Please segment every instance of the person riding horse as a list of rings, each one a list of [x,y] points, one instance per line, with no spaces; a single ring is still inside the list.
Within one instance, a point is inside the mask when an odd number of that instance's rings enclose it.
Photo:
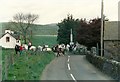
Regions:
[[[16,44],[15,47],[15,51],[17,55],[19,51],[20,53],[20,46]]]
[[[63,57],[65,53],[65,50],[63,46],[58,44],[59,45],[54,46],[52,49],[52,51],[57,53],[57,57],[62,55]]]

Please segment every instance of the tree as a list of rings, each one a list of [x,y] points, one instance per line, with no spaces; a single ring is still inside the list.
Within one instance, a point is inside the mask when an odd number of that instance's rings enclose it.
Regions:
[[[27,43],[27,35],[28,35],[32,32],[29,30],[33,24],[39,17],[39,16],[34,14],[28,13],[29,14],[17,13],[19,14],[15,14],[13,17],[13,19],[10,23],[10,24],[14,29],[14,30],[18,31],[20,35],[22,35],[24,42],[25,43]]]
[[[77,40],[79,43],[84,45],[88,47],[89,49],[94,46],[96,47],[96,44],[99,43],[100,45],[100,33],[101,23],[101,19],[100,18],[96,18],[89,21],[86,21],[86,19],[81,19],[80,22],[80,26],[77,30],[77,38],[78,36]]]
[[[67,18],[64,18],[61,22],[57,24],[58,26],[59,27],[57,40],[59,44],[64,43],[65,44],[69,44],[70,42],[70,29],[73,29],[73,38],[75,43],[76,39],[76,36],[77,32],[76,34],[76,29],[79,25],[79,20],[78,19],[74,19],[72,15],[67,15]]]

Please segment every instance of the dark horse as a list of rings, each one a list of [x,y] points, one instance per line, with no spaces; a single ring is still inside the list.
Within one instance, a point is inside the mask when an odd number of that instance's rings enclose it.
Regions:
[[[15,45],[15,51],[17,55],[18,53],[19,51],[20,53],[20,46],[19,45]]]

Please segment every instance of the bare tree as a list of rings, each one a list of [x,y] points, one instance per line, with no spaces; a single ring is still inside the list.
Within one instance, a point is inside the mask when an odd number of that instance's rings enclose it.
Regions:
[[[21,34],[19,35],[22,35],[25,43],[27,42],[27,35],[30,35],[27,33],[30,33],[29,28],[31,28],[31,27],[34,23],[39,17],[38,15],[32,14],[30,13],[26,14],[20,13],[18,13],[14,15],[13,18],[14,19],[10,22],[10,26],[11,25],[15,28],[13,29],[17,31]]]

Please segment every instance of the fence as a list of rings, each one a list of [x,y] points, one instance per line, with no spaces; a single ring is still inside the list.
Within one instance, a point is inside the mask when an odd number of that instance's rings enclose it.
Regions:
[[[6,80],[8,77],[8,73],[9,69],[13,64],[14,66],[14,64],[18,57],[18,55],[16,55],[13,53],[8,53],[8,55],[5,55],[2,62],[3,63],[2,66],[2,80]]]
[[[21,57],[22,59],[24,59],[24,60],[28,60],[28,59],[30,55],[37,55],[39,53],[39,51],[38,52],[36,51],[34,52],[34,51],[23,51],[23,53],[21,55],[23,55],[23,56],[20,56],[19,52],[18,54],[15,54],[15,52],[13,50],[7,52],[7,50],[6,49],[4,49],[4,52],[6,52],[6,53],[3,55],[3,59],[2,59],[2,80],[8,80],[9,79],[8,76],[11,76],[11,73],[9,71],[12,68],[12,66],[14,67],[16,63],[17,64],[19,61]],[[12,75],[15,81],[16,80],[16,77],[14,75]],[[9,50],[9,49],[8,50]]]

